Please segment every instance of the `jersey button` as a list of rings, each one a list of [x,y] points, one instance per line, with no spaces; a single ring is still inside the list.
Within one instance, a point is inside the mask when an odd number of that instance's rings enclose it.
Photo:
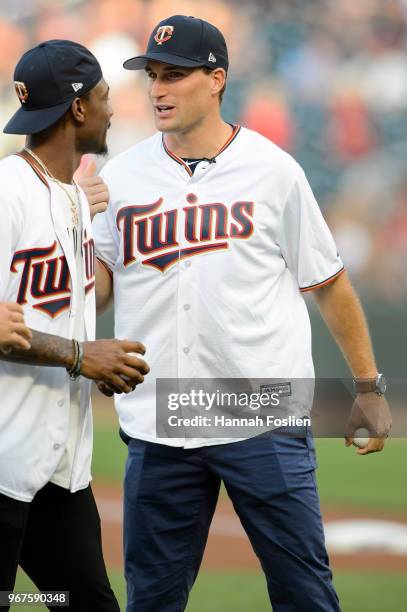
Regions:
[[[191,307],[190,304],[184,304],[184,310],[186,311],[190,310]]]
[[[190,351],[189,347],[185,346],[183,349],[183,352],[186,354],[188,354]]]
[[[62,407],[64,404],[64,399],[63,401],[62,399],[57,402],[58,407]]]
[[[54,450],[57,450],[55,451],[59,450],[60,446],[60,444],[56,443],[53,445]]]

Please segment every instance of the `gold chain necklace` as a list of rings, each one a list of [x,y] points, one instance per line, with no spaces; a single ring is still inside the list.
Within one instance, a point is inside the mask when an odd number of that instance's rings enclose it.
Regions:
[[[23,150],[31,156],[40,166],[48,177],[53,181],[61,188],[67,197],[70,203],[70,206],[72,221],[74,228],[77,228],[79,224],[79,211],[80,203],[78,189],[76,184],[73,180],[71,184],[75,187],[76,197],[77,201],[74,200],[68,190],[65,188],[63,183],[52,174],[44,163],[32,150],[25,146]]]

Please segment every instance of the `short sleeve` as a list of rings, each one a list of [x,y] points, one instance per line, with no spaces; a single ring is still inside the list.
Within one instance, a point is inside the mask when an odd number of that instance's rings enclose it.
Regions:
[[[96,214],[92,223],[95,245],[95,251],[96,257],[104,263],[110,271],[114,270],[118,258],[119,250],[119,246],[117,233],[115,230],[114,217],[112,211],[112,205],[110,201],[107,210],[103,213]]]
[[[304,292],[319,288],[332,281],[344,271],[344,267],[338,252],[332,235],[325,221],[302,169],[298,165],[298,175],[288,195],[282,215],[279,236],[279,242],[282,254],[289,269],[297,281],[300,290]]]
[[[0,269],[0,300],[8,299],[7,292],[11,274],[10,269],[14,253],[14,244],[17,243],[16,228],[16,224],[12,214],[13,208],[10,195],[3,193],[0,193],[0,216],[1,220],[0,227],[0,242],[1,246]]]

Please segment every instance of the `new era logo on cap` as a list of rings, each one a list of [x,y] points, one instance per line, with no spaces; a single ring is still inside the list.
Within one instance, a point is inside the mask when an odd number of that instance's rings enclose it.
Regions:
[[[216,63],[217,60],[216,59],[215,55],[211,52],[209,55],[208,60],[209,62]]]
[[[75,92],[76,92],[83,88],[83,83],[79,83],[81,82],[77,83],[72,83],[72,87]]]

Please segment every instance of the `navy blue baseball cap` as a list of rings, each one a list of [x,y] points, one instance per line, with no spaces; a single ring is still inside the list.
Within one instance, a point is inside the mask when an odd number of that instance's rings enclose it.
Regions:
[[[200,67],[205,66],[212,69],[219,67],[227,72],[229,64],[227,46],[223,35],[220,30],[208,22],[201,19],[190,16],[175,15],[160,22],[151,34],[145,54],[126,60],[123,65],[125,69],[132,70],[144,69],[148,61],[151,60],[182,67]]]
[[[73,100],[91,90],[102,78],[102,71],[99,63],[93,54],[86,48],[78,43],[67,40],[51,40],[42,43],[25,53],[18,62],[14,74],[14,84],[21,107],[8,122],[2,132],[10,134],[34,134],[43,130],[55,123],[69,108]]]

